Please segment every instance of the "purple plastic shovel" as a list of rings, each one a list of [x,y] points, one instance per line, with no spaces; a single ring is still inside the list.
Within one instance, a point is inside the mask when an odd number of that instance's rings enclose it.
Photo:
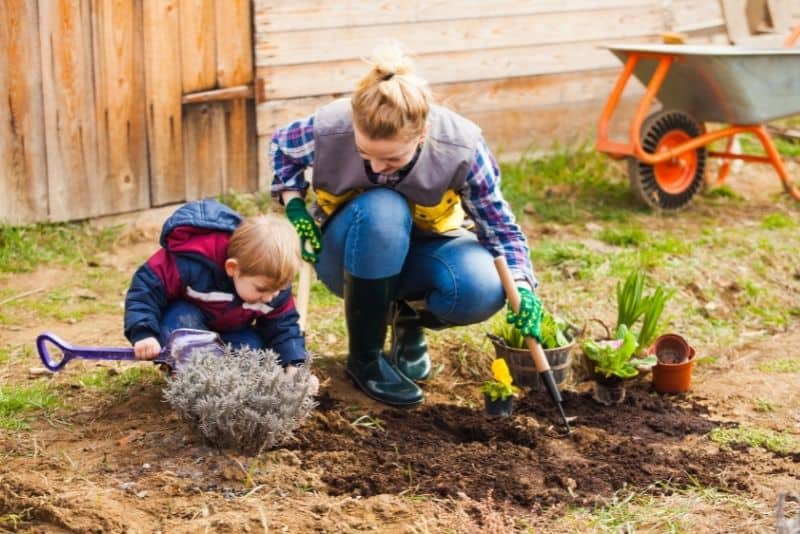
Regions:
[[[64,341],[52,333],[46,332],[38,336],[36,342],[38,352],[43,363],[51,371],[60,371],[72,358],[78,358],[100,360],[136,360],[133,348],[117,348],[74,346]],[[224,353],[224,344],[217,333],[198,329],[181,328],[173,331],[158,356],[152,361],[165,364],[174,371],[178,370],[188,359],[194,350],[200,350],[220,356]],[[53,359],[47,345],[51,344],[63,354],[60,360]]]

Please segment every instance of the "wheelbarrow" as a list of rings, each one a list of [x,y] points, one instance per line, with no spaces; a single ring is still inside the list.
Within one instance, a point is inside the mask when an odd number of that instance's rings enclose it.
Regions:
[[[71,359],[80,358],[98,360],[136,360],[133,348],[93,347],[71,345],[52,333],[44,332],[37,337],[36,344],[39,355],[46,368],[53,372],[60,371]],[[222,356],[224,352],[224,345],[218,334],[210,331],[187,328],[180,328],[171,332],[165,345],[153,362],[166,365],[172,371],[179,371],[196,349]],[[58,357],[54,357],[51,353],[51,345],[54,349],[53,353]]]
[[[705,163],[708,156],[724,159],[715,181],[709,181],[707,185],[720,185],[725,181],[732,160],[767,163],[773,166],[787,193],[796,200],[800,200],[799,192],[763,123],[800,113],[800,49],[790,48],[800,37],[800,26],[786,39],[786,48],[754,49],[731,46],[669,44],[644,44],[614,45],[606,47],[625,64],[600,116],[596,149],[618,159],[627,158],[630,183],[634,194],[652,209],[675,210],[685,207],[705,182]],[[632,74],[646,87],[633,117],[627,142],[614,141],[609,138],[609,123]],[[765,150],[766,156],[733,153],[734,136],[746,132],[754,133]],[[724,151],[710,151],[705,146],[725,137],[728,141]],[[722,123],[728,126],[712,130],[706,129],[706,123]],[[649,113],[656,98],[662,103],[661,110]]]

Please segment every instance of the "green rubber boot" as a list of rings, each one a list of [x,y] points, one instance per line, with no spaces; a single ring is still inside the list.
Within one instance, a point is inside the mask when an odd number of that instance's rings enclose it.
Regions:
[[[397,301],[393,303],[391,312],[392,332],[390,355],[391,360],[404,375],[414,381],[423,381],[431,374],[431,361],[423,328],[438,329],[444,328],[449,325],[443,322],[426,309],[414,310],[404,301]]]
[[[409,406],[419,404],[423,399],[423,392],[414,382],[402,374],[384,355],[383,348],[387,331],[387,320],[391,299],[397,286],[398,276],[373,280],[357,278],[345,271],[344,284],[345,312],[348,334],[349,354],[346,369],[347,373],[359,388],[372,398],[386,404],[398,406]]]

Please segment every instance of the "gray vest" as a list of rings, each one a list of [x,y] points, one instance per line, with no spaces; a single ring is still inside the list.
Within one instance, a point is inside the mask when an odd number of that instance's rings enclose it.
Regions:
[[[429,131],[417,161],[405,178],[391,187],[406,197],[409,201],[422,206],[435,206],[440,202],[448,189],[458,191],[463,187],[480,138],[480,129],[472,122],[440,106],[432,106],[429,116]],[[318,109],[314,117],[315,156],[312,182],[314,189],[321,189],[338,196],[356,188],[367,189],[387,186],[370,182],[364,167],[364,161],[360,156],[356,147],[353,130],[351,104],[349,99],[340,99]]]

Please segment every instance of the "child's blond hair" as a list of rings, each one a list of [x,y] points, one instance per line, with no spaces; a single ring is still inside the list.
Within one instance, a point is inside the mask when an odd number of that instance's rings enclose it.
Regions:
[[[431,93],[426,82],[414,74],[411,60],[403,52],[398,43],[388,42],[376,48],[370,60],[371,69],[359,82],[351,99],[354,123],[358,129],[371,139],[389,140],[396,139],[407,141],[423,133],[432,101]]]
[[[277,287],[286,287],[292,282],[300,268],[302,262],[299,239],[293,225],[284,217],[271,213],[247,218],[234,230],[229,243],[227,257],[238,262],[239,273],[244,276],[265,276],[276,283]]]

